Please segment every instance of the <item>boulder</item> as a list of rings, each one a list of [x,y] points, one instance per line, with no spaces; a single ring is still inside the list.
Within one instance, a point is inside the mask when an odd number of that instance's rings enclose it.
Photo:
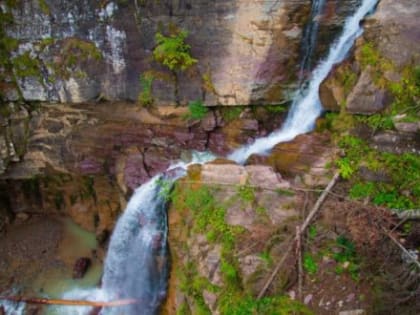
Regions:
[[[84,276],[91,264],[91,259],[87,257],[80,257],[82,258],[78,258],[74,264],[73,269],[73,279],[79,279],[84,277]]]
[[[347,99],[346,109],[349,113],[356,114],[372,114],[377,113],[381,111],[390,103],[390,99],[388,98],[385,90],[376,86],[373,79],[372,74],[372,70],[368,66],[361,74],[359,79]]]

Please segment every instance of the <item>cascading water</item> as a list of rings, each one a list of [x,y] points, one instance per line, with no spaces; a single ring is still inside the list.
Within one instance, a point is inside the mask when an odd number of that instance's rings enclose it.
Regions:
[[[191,164],[201,164],[212,160],[216,157],[206,152],[193,152],[191,162],[187,163],[180,162],[172,166],[163,174],[157,175],[134,192],[123,214],[118,221],[111,238],[106,259],[101,289],[89,290],[77,289],[67,293],[63,298],[70,299],[83,299],[95,301],[108,301],[134,299],[139,302],[131,305],[105,308],[101,311],[100,315],[151,315],[156,313],[166,293],[168,267],[167,260],[167,235],[166,194],[168,189],[176,179],[185,175],[187,167]],[[78,307],[70,309],[61,308],[60,314],[89,314],[91,307]]]
[[[362,33],[362,29],[360,25],[361,20],[370,12],[374,9],[379,0],[363,0],[363,2],[354,14],[346,20],[341,36],[334,42],[329,51],[327,58],[316,67],[306,90],[297,92],[286,120],[282,128],[263,138],[257,139],[253,144],[239,148],[230,154],[228,158],[242,164],[251,154],[265,154],[270,150],[278,143],[292,140],[296,136],[307,132],[313,129],[316,120],[322,112],[322,108],[319,96],[319,86],[326,77],[334,65],[342,61],[346,56],[348,52],[353,45],[356,38]]]
[[[159,181],[163,178],[172,182],[184,174],[188,165],[194,163],[204,163],[215,158],[211,155],[204,153],[195,155],[190,163],[180,163],[170,168],[171,175],[160,174],[136,190],[122,216],[118,221],[112,236],[105,263],[105,269],[103,277],[103,285],[101,289],[82,290],[78,289],[66,293],[64,298],[103,301],[109,301],[117,299],[138,299],[139,304],[128,306],[103,309],[100,314],[105,315],[123,314],[130,315],[155,314],[162,299],[166,292],[167,268],[167,233],[166,204]],[[306,90],[297,92],[296,96],[284,126],[267,137],[258,139],[251,145],[242,147],[227,157],[239,163],[244,163],[250,155],[255,153],[262,154],[270,150],[278,143],[291,140],[298,135],[310,131],[322,110],[318,93],[319,86],[326,77],[333,66],[343,60],[357,37],[363,31],[359,25],[361,20],[374,8],[378,0],[363,0],[362,4],[354,14],[347,19],[341,36],[331,47],[327,58],[316,67]],[[74,308],[62,307],[52,314],[88,314],[92,308],[80,307]],[[23,314],[22,305],[11,304],[9,314]],[[320,10],[324,1],[314,1]],[[314,45],[313,41],[315,37],[311,37],[309,45]],[[317,30],[317,26],[313,25],[312,32]]]
[[[320,17],[323,11],[325,4],[325,0],[312,0],[311,16],[309,21],[305,27],[301,47],[302,47],[301,60],[299,72],[299,89],[302,89],[302,84],[305,78],[305,74],[311,70],[312,64],[312,59],[313,53],[317,39],[319,26]]]

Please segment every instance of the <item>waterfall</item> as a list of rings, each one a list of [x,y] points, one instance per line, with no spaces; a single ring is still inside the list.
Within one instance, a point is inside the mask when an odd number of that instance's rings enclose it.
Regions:
[[[100,314],[105,315],[123,314],[130,315],[148,315],[155,314],[162,299],[166,294],[166,284],[168,268],[167,263],[167,226],[166,199],[162,193],[165,186],[160,185],[163,179],[168,185],[184,174],[189,164],[196,163],[204,163],[215,158],[211,155],[206,153],[195,153],[190,163],[179,163],[171,167],[163,174],[159,174],[136,190],[122,215],[118,221],[112,235],[105,263],[102,288],[86,290],[78,289],[66,293],[64,298],[73,299],[82,299],[100,301],[109,301],[117,299],[137,299],[139,304],[128,306],[103,309]],[[360,21],[374,8],[378,0],[363,0],[362,4],[353,15],[346,20],[342,34],[331,46],[327,58],[316,67],[306,89],[297,92],[289,114],[282,128],[272,133],[267,137],[258,139],[251,145],[242,147],[231,153],[228,158],[243,164],[251,154],[265,154],[278,143],[291,140],[298,135],[310,131],[313,127],[316,120],[322,111],[318,90],[321,83],[327,76],[334,64],[341,62],[345,57],[355,40],[361,33]],[[59,308],[58,314],[89,314],[91,308],[83,307]],[[313,49],[315,35],[311,34],[309,41],[310,49]],[[324,1],[313,1],[319,6],[317,10],[321,10]],[[312,27],[312,32],[316,31],[316,22]],[[20,310],[15,314],[21,314]]]
[[[135,299],[139,302],[133,305],[105,308],[99,314],[104,315],[149,315],[156,314],[161,303],[166,294],[168,272],[167,233],[167,216],[166,207],[168,191],[175,180],[185,175],[189,164],[202,164],[215,159],[215,156],[207,152],[192,152],[191,162],[180,162],[171,166],[163,173],[157,175],[147,182],[136,189],[114,229],[106,257],[101,289],[76,289],[66,293],[62,298],[69,299],[76,299],[96,301],[110,301],[124,299]],[[92,311],[91,307],[59,308],[59,314],[85,315]]]
[[[322,107],[319,96],[319,86],[326,77],[334,65],[341,62],[346,56],[358,36],[360,36],[363,30],[360,25],[362,19],[375,8],[378,0],[363,0],[361,4],[354,14],[346,20],[342,33],[338,39],[333,43],[325,60],[321,61],[313,72],[307,88],[303,91],[298,91],[296,94],[287,118],[281,129],[273,132],[267,137],[257,139],[253,144],[241,147],[230,154],[228,158],[242,164],[246,161],[249,156],[253,154],[265,154],[273,148],[277,144],[281,142],[290,141],[298,135],[311,131],[315,124],[316,120],[322,112]]]
[[[317,39],[318,34],[319,24],[320,17],[325,5],[325,0],[313,0],[312,3],[311,14],[310,19],[304,29],[302,43],[302,50],[300,67],[299,72],[299,87],[301,88],[303,82],[305,78],[305,74],[311,70],[312,62],[311,64],[313,53]]]

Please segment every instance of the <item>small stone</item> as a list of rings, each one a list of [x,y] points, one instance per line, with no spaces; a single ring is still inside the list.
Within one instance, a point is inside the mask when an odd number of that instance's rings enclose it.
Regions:
[[[296,298],[296,292],[293,290],[292,290],[288,292],[288,294],[290,298],[290,299],[295,300]]]
[[[351,302],[354,300],[355,296],[355,295],[356,294],[353,293],[349,294],[346,298],[346,302],[350,303]]]
[[[78,258],[75,263],[73,269],[73,277],[74,279],[78,279],[83,278],[83,277],[87,271],[91,263],[91,259],[87,257],[80,257],[82,258]]]
[[[21,212],[16,214],[16,219],[20,220],[21,221],[27,221],[29,218],[30,217],[29,214],[25,213],[26,212]]]
[[[210,310],[214,310],[217,300],[217,295],[209,291],[205,290],[203,290],[203,297],[205,302],[210,309]]]
[[[340,302],[339,300],[337,304],[339,308],[342,308],[344,304],[344,303],[341,299]]]
[[[343,263],[343,268],[346,269],[350,266],[350,262],[347,261]]]
[[[307,295],[304,299],[304,304],[307,305],[310,303],[313,298],[313,296],[314,295],[311,294]]]

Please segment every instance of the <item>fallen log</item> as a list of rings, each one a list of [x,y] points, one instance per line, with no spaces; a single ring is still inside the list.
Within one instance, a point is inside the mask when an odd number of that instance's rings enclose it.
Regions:
[[[55,305],[72,306],[80,306],[103,307],[115,307],[136,304],[140,302],[135,299],[124,299],[106,302],[104,301],[97,301],[75,300],[56,299],[38,298],[31,298],[19,296],[0,296],[0,300],[5,300],[12,301],[17,303],[22,302],[30,304]]]

